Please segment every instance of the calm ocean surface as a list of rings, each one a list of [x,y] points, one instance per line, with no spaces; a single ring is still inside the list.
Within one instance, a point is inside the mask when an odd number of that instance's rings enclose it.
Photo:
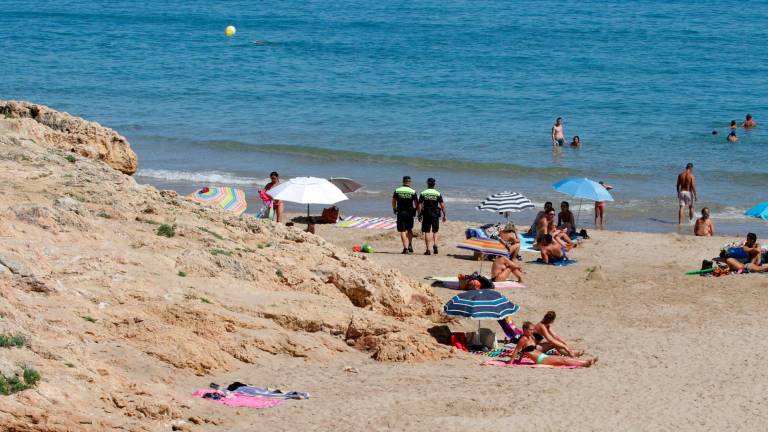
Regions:
[[[680,1],[591,2],[587,1],[519,1],[324,2],[170,0],[162,2],[116,0],[112,1],[0,1],[0,98],[32,100],[106,124],[127,136],[140,157],[139,180],[187,192],[210,181],[242,185],[249,193],[273,169],[284,175],[352,176],[369,185],[366,193],[355,194],[342,206],[346,213],[389,214],[389,193],[404,173],[421,180],[433,175],[449,201],[449,217],[488,221],[498,216],[473,210],[478,200],[495,191],[519,190],[536,202],[569,198],[551,191],[551,183],[565,176],[582,175],[613,184],[616,202],[608,205],[609,228],[655,231],[676,231],[675,177],[687,161],[695,163],[702,205],[710,206],[720,231],[736,234],[752,230],[768,236],[768,225],[741,217],[743,210],[767,198],[768,168],[768,2]],[[554,117],[563,116],[567,136],[580,135],[583,148],[552,151],[549,136]],[[725,142],[729,120],[741,120],[748,111],[761,126],[750,132],[738,129],[739,143]],[[235,38],[224,38],[223,29],[230,23],[239,28]],[[523,213],[518,221],[529,222],[531,214]]]

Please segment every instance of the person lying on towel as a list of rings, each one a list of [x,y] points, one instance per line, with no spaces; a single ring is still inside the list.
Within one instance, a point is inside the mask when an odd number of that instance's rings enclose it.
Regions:
[[[565,356],[553,355],[551,356],[546,354],[537,348],[533,332],[534,325],[530,322],[526,321],[522,326],[523,335],[518,342],[512,354],[512,361],[519,363],[523,358],[527,358],[539,365],[589,367],[597,363],[598,358],[586,360],[579,360]]]
[[[754,233],[748,233],[744,245],[740,247],[734,247],[722,252],[721,255],[726,259],[726,263],[732,271],[742,271],[746,269],[750,272],[768,272],[768,261],[764,261],[761,247],[757,240],[757,235]]]

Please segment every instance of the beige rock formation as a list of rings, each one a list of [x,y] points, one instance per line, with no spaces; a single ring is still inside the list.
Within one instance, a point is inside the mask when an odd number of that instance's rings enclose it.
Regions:
[[[310,234],[253,217],[238,217],[194,203],[171,192],[137,184],[133,178],[89,158],[67,159],[70,148],[130,173],[136,168],[135,158],[124,139],[106,128],[33,104],[3,101],[0,107],[15,118],[0,120],[0,312],[0,334],[23,334],[30,346],[0,351],[10,365],[25,363],[41,371],[43,379],[37,388],[0,399],[0,424],[8,430],[64,431],[104,430],[119,426],[125,430],[158,430],[161,424],[190,417],[189,389],[178,382],[192,379],[204,385],[211,380],[204,377],[282,358],[300,357],[318,363],[340,356],[391,361],[416,361],[449,357],[452,352],[429,336],[429,329],[441,323],[440,304],[432,290]],[[159,224],[175,225],[177,234],[170,239],[156,234]]]
[[[0,118],[5,118],[9,127],[20,135],[30,138],[41,144],[53,146],[93,159],[101,160],[113,168],[129,175],[134,174],[138,168],[138,161],[127,140],[116,132],[95,122],[88,121],[70,114],[56,111],[46,106],[22,101],[6,101],[0,100]]]

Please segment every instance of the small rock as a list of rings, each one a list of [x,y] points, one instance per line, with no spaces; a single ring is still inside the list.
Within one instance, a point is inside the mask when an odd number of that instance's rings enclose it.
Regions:
[[[357,368],[350,366],[345,366],[343,369],[343,371],[350,373],[355,373],[355,374],[359,373],[359,370]]]
[[[179,421],[179,422],[172,425],[172,431],[191,431],[191,426],[187,423],[183,421]]]

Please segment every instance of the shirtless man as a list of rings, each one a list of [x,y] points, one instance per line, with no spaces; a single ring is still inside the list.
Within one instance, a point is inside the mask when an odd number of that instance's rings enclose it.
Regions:
[[[751,114],[746,114],[745,120],[742,124],[742,128],[747,129],[749,129],[757,127],[757,123],[753,120]]]
[[[767,269],[762,264],[762,250],[760,245],[757,241],[757,236],[753,233],[748,233],[744,245],[738,248],[731,248],[726,259],[726,264],[733,270],[742,270],[745,268],[750,271],[763,272]]]
[[[553,125],[551,133],[552,145],[554,147],[560,146],[564,146],[566,143],[563,124],[562,123],[562,118],[558,117]]]
[[[694,211],[693,204],[697,199],[697,195],[695,185],[695,178],[693,174],[693,163],[688,163],[684,171],[678,175],[677,182],[677,194],[679,202],[678,220],[678,224],[682,224],[683,212],[683,208],[684,206],[688,207],[689,213],[689,221],[693,220]]]
[[[541,254],[541,261],[548,264],[555,263],[568,260],[565,247],[556,242],[550,234],[543,235],[540,252]]]
[[[694,234],[697,236],[714,236],[714,226],[710,218],[710,212],[708,208],[704,207],[701,211],[702,217],[696,220],[694,228]]]

